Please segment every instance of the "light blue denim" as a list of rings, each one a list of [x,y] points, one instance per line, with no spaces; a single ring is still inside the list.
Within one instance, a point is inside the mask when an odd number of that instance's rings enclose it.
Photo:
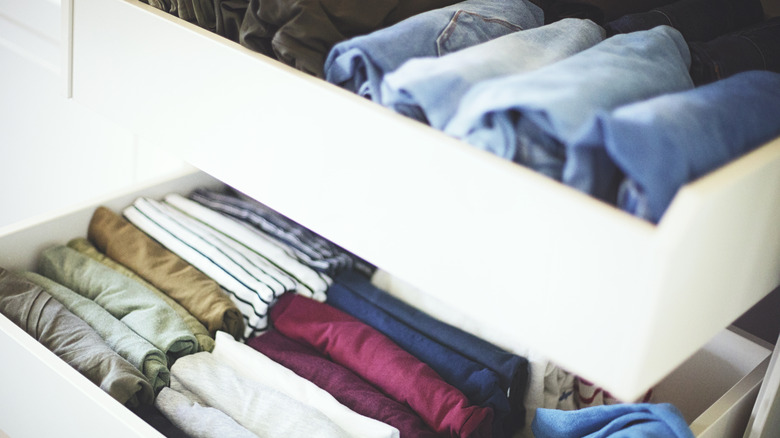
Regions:
[[[533,435],[537,438],[579,437],[596,438],[694,438],[693,434],[680,411],[674,405],[667,403],[656,404],[647,403],[621,404],[598,406],[569,411],[538,408],[532,426]]]
[[[553,63],[593,46],[605,38],[605,30],[588,19],[564,19],[554,23],[528,30],[513,33],[440,57],[415,58],[408,61],[395,71],[386,75],[381,85],[382,105],[389,107],[400,113],[427,123],[436,128],[443,129],[455,112],[461,99],[475,84],[490,79],[534,70]]]
[[[447,7],[421,13],[386,28],[338,43],[331,49],[324,66],[326,80],[380,103],[380,84],[384,75],[395,70],[408,60],[417,57],[442,56],[516,31],[538,27],[544,24],[542,10],[528,0],[468,0]]]
[[[527,166],[557,180],[561,180],[567,147],[598,112],[611,110],[622,105],[650,98],[662,94],[690,89],[693,85],[689,74],[690,56],[687,45],[679,31],[667,26],[659,26],[654,29],[615,36],[561,61],[530,72],[486,81],[472,88],[463,98],[456,114],[445,128],[445,132],[484,150]]]
[[[566,166],[564,182],[603,198],[605,193],[614,190],[609,186],[615,183],[615,175],[624,173],[617,200],[619,207],[637,216],[653,222],[658,222],[681,186],[754,149],[780,135],[780,74],[764,71],[749,71],[684,92],[670,94],[618,108],[610,114],[602,114],[591,126],[571,151],[571,159]],[[593,172],[594,165],[606,172]]]

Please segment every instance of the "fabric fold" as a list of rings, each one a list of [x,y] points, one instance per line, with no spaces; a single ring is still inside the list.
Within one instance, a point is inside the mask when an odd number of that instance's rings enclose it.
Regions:
[[[221,362],[229,364],[241,377],[276,390],[301,403],[315,407],[353,438],[399,438],[399,431],[395,428],[375,419],[360,415],[342,404],[326,391],[247,345],[231,339],[227,334],[218,332],[216,336],[216,346],[213,353],[214,357]]]
[[[244,256],[251,259],[259,265],[266,265],[279,271],[290,278],[295,282],[295,291],[299,293],[321,301],[325,301],[325,293],[332,281],[327,275],[313,270],[300,262],[284,247],[263,234],[231,217],[227,216],[177,194],[170,194],[165,196],[165,202],[205,225],[226,238],[227,243],[241,251]]]
[[[190,399],[183,393],[170,388],[164,388],[158,395],[155,401],[155,407],[179,429],[186,433],[190,438],[260,438],[242,426],[222,411],[212,407],[204,406],[197,401]]]
[[[678,31],[668,26],[659,26],[650,30],[617,35],[563,60],[530,72],[486,81],[473,88],[464,96],[458,111],[444,131],[474,146],[531,168],[558,181],[562,179],[563,167],[567,157],[567,149],[589,122],[602,111],[610,111],[620,106],[660,95],[694,88],[689,72],[690,56],[687,44]]]
[[[589,20],[565,19],[551,24],[508,34],[486,42],[438,57],[423,57],[410,59],[394,71],[386,75],[381,84],[381,104],[438,129],[444,129],[457,110],[463,96],[473,87],[486,80],[531,71],[553,63],[593,46],[604,39],[604,29]]]
[[[528,387],[529,371],[529,364],[526,358],[513,354],[459,328],[439,320],[413,306],[408,304],[376,286],[368,279],[356,273],[345,272],[335,278],[335,283],[347,289],[349,294],[341,298],[349,298],[351,301],[342,300],[348,307],[353,303],[368,302],[421,335],[477,363],[493,372],[503,393],[508,395],[509,409],[507,426],[509,431],[524,426],[525,411],[523,400]]]
[[[99,207],[94,212],[88,228],[88,238],[101,252],[134,272],[178,302],[202,323],[212,336],[220,329],[239,339],[244,333],[244,323],[242,315],[230,298],[215,281],[204,274],[175,254],[165,248],[146,234],[114,212],[104,207]]]
[[[71,312],[39,286],[0,268],[0,312],[72,367],[119,402],[129,407],[152,404],[154,397],[154,391],[149,383],[139,370],[111,349],[94,329]]]
[[[111,348],[144,374],[156,394],[170,383],[170,372],[165,354],[112,315],[98,304],[59,284],[46,277],[30,272],[20,272],[18,275],[39,286],[63,305],[70,311],[91,326]]]
[[[504,35],[543,25],[543,13],[537,6],[526,0],[468,0],[416,15],[394,25],[346,40],[333,46],[324,63],[325,80],[376,102],[382,102],[381,83],[385,75],[395,70],[412,58],[425,57],[437,57],[479,44]]]
[[[354,317],[380,332],[403,349],[430,367],[445,381],[463,393],[472,404],[492,408],[494,416],[492,429],[494,438],[512,435],[521,425],[515,420],[522,419],[522,415],[512,418],[506,391],[500,387],[498,377],[493,371],[449,348],[434,341],[427,336],[402,322],[353,291],[350,286],[338,281],[330,287],[327,303]],[[366,285],[370,287],[367,278]]]
[[[491,437],[492,409],[472,405],[461,392],[445,382],[437,373],[383,335],[360,321],[333,307],[299,295],[287,294],[280,298],[271,311],[271,318],[276,329],[291,339],[308,344],[361,376],[401,403],[407,403],[435,432],[465,437]]]
[[[266,329],[268,308],[281,294],[294,291],[296,287],[295,280],[243,246],[167,204],[148,198],[138,198],[132,205],[123,210],[124,216],[132,223],[169,249],[213,279],[228,293],[241,312],[246,323],[245,338]]]
[[[681,414],[673,405],[667,403],[657,404],[620,404],[605,406],[599,406],[570,411],[539,409],[533,423],[533,431],[536,438],[580,437],[597,438],[604,438],[612,436],[638,437],[649,438],[693,438],[694,436]]]
[[[198,347],[196,338],[174,311],[162,300],[140,284],[79,252],[60,244],[45,250],[40,255],[38,269],[41,274],[85,297],[94,301],[156,347],[166,354],[168,361],[172,363],[179,358],[197,352]]]
[[[204,187],[200,187],[190,193],[189,198],[204,206],[239,220],[250,225],[289,247],[300,262],[320,272],[330,275],[345,269],[351,269],[354,263],[352,255],[320,236],[288,218],[258,202],[235,193],[215,190]]]
[[[68,241],[67,246],[91,258],[128,277],[141,284],[142,286],[151,291],[173,309],[195,336],[198,342],[199,347],[199,351],[211,351],[214,346],[214,339],[209,335],[208,331],[203,324],[198,321],[193,315],[177,302],[167,295],[127,268],[98,251],[86,238],[76,238]]]
[[[600,192],[612,179],[607,172],[592,173],[588,171],[594,161],[602,169],[612,168],[611,173],[625,174],[625,179],[620,185],[616,202],[618,206],[636,216],[655,222],[659,222],[679,189],[686,184],[762,145],[780,135],[780,73],[761,71],[750,71],[679,93],[672,93],[621,107],[610,113],[600,115],[575,145],[567,174],[571,185],[584,187],[586,192],[604,196]]]
[[[314,349],[285,337],[276,330],[272,329],[247,341],[247,345],[320,387],[329,393],[340,402],[357,413],[379,420],[398,429],[401,437],[434,438],[442,436],[435,433],[423,422],[421,418],[406,405],[402,404],[387,396],[375,387],[347,368],[330,360]]]
[[[200,352],[180,359],[172,367],[172,389],[179,391],[185,390],[194,393],[206,405],[217,409],[228,415],[248,430],[260,436],[295,438],[344,438],[350,436],[314,407],[303,404],[271,388],[241,377],[229,365],[217,360],[212,353]]]

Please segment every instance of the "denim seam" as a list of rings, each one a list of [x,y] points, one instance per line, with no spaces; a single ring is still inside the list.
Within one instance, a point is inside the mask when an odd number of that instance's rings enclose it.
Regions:
[[[463,9],[458,9],[445,27],[444,31],[436,38],[437,51],[439,56],[441,56],[441,42],[448,39],[456,29],[458,20],[461,14],[467,14],[481,19],[486,22],[499,24],[507,27],[515,31],[519,31],[524,30],[522,26],[517,25],[503,19],[497,18],[491,18],[478,13],[471,12]]]
[[[659,9],[656,9],[651,11],[651,12],[655,12],[659,13],[665,17],[669,23],[670,26],[675,27],[676,27],[673,22],[673,21],[670,16],[663,11]]]

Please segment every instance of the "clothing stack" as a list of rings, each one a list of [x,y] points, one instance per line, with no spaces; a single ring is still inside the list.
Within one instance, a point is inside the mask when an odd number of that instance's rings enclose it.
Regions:
[[[540,27],[478,39],[446,53],[417,53],[383,43],[393,38],[415,38],[416,46],[426,46],[429,30],[442,28],[442,21],[402,27],[405,22],[336,44],[329,54],[325,68],[325,79],[486,151],[528,167],[651,222],[659,222],[679,187],[733,160],[780,135],[780,119],[774,116],[780,111],[780,19],[764,19],[760,0],[697,0],[625,2],[630,11],[604,1],[548,1],[541,5],[545,11],[564,11]],[[476,0],[468,0],[455,6],[477,10],[485,4]],[[599,16],[595,22],[581,15]],[[633,13],[619,16],[620,11]]]
[[[574,377],[553,366],[547,368],[460,328],[465,318],[450,324],[415,307],[381,286],[382,270],[367,274],[354,268],[359,259],[285,217],[234,191],[199,188],[186,197],[171,193],[161,200],[139,198],[119,214],[100,206],[93,214],[86,236],[42,251],[36,273],[0,271],[0,311],[96,384],[167,436],[402,437],[508,437],[529,434],[538,408],[576,409],[552,382],[566,380],[573,389]],[[554,403],[539,402],[547,391]]]

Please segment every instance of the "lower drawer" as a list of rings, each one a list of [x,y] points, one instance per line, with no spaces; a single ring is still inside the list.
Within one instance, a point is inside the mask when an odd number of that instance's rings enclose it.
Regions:
[[[156,431],[118,403],[0,314],[0,350],[3,358],[0,365],[0,437],[6,438],[54,436],[115,437],[161,436]],[[735,332],[725,330],[715,337],[691,358],[667,377],[656,387],[654,401],[674,403],[680,409],[697,437],[741,437],[772,352],[769,348]],[[104,205],[117,211],[129,204],[139,195],[158,197],[171,192],[185,193],[198,185],[220,185],[218,181],[202,173],[193,173],[113,196],[64,214],[0,229],[0,266],[10,269],[34,269],[38,252],[52,245],[65,243],[71,238],[86,235],[86,228],[95,206]]]

